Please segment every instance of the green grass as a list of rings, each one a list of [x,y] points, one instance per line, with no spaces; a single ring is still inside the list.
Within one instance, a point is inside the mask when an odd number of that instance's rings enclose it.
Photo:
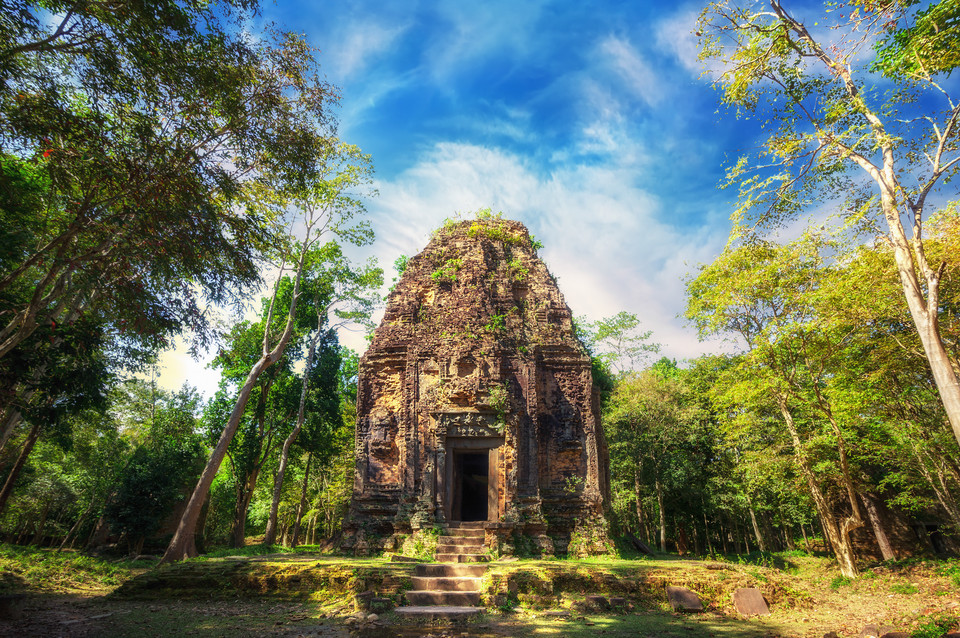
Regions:
[[[901,582],[891,584],[890,591],[896,594],[907,595],[911,595],[916,593],[920,590],[917,586],[911,583]]]
[[[911,634],[912,638],[939,638],[945,633],[953,629],[960,620],[956,616],[949,614],[939,614],[932,616],[922,617],[918,627]]]
[[[58,552],[54,549],[29,547],[0,544],[0,591],[11,592],[34,591],[63,591],[81,589],[101,589],[115,587],[155,564],[150,561],[132,561],[128,560],[112,561],[73,552]]]

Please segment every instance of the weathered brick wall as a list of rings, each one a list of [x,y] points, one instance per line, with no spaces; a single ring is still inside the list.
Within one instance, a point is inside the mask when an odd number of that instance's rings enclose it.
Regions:
[[[489,454],[491,494],[487,526],[492,540],[520,533],[533,537],[548,552],[556,540],[563,549],[578,522],[601,518],[607,491],[607,457],[598,418],[589,358],[573,333],[570,312],[552,276],[537,255],[525,226],[514,221],[491,219],[450,225],[439,231],[420,254],[412,258],[388,300],[385,316],[360,364],[356,450],[357,465],[347,542],[404,533],[413,528],[444,523],[452,517],[453,453],[471,450]]]

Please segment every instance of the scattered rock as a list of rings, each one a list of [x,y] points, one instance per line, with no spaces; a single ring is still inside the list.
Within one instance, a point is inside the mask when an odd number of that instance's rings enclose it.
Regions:
[[[703,564],[706,569],[711,570],[731,570],[735,569],[731,566],[723,563],[713,562]]]
[[[911,638],[912,634],[908,632],[899,632],[895,631],[891,632],[881,635],[880,638]]]
[[[867,624],[861,631],[859,635],[863,638],[879,638],[880,634],[880,630],[878,626],[874,624]]]
[[[636,550],[644,554],[653,557],[654,553],[650,547],[639,539],[633,534],[628,532],[628,538],[631,543]]]
[[[604,596],[594,595],[587,595],[584,600],[587,610],[601,612],[610,610],[610,604]]]
[[[375,597],[370,600],[368,610],[377,613],[383,613],[391,611],[394,607],[394,603],[392,599],[388,598]]]
[[[371,603],[375,596],[375,592],[371,591],[367,591],[360,593],[354,595],[354,606],[357,611],[362,611],[364,612],[369,611]]]
[[[829,632],[825,634],[824,634],[823,638],[840,638],[840,636],[835,632]]]
[[[366,618],[367,621],[372,622],[379,620],[379,616],[375,613],[370,613]]]
[[[703,611],[703,606],[697,594],[687,588],[672,586],[667,586],[666,591],[669,603],[674,611],[691,612],[696,612]]]
[[[390,554],[390,562],[408,562],[413,563],[422,562],[418,560],[418,559],[397,554]]]
[[[740,588],[735,591],[733,595],[733,599],[735,607],[738,613],[745,616],[758,615],[766,616],[770,614],[768,606],[764,598],[759,590],[755,588]]]
[[[568,618],[571,614],[571,612],[567,610],[552,610],[548,611],[544,611],[541,615],[549,617]]]

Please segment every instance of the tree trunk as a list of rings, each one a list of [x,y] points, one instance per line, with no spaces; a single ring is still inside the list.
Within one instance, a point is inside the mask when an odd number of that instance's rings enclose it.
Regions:
[[[791,414],[787,406],[786,399],[782,396],[777,396],[778,405],[793,442],[797,462],[806,481],[825,532],[825,536],[831,544],[842,574],[850,578],[856,577],[859,573],[849,536],[850,532],[857,527],[862,526],[862,522],[851,516],[842,524],[838,523],[824,495],[817,484],[813,471],[810,467]]]
[[[256,487],[256,483],[259,473],[259,465],[246,478],[240,489],[235,507],[234,519],[231,534],[231,546],[235,548],[241,548],[245,546],[245,525],[250,504]]]
[[[3,425],[0,431],[0,452],[3,449],[10,439],[17,426],[22,420],[21,412],[10,405],[3,413]]]
[[[225,427],[203,471],[183,513],[177,528],[161,560],[161,564],[177,561],[197,555],[195,538],[197,522],[211,486],[235,434],[252,392],[261,374],[280,359],[293,333],[297,305],[300,293],[300,286],[308,249],[311,243],[312,223],[307,226],[306,236],[301,247],[290,307],[288,311],[284,329],[276,345],[269,350],[270,329],[274,304],[276,300],[278,288],[274,287],[274,292],[265,321],[262,355],[252,368],[240,391],[237,401]],[[284,272],[281,266],[280,275]]]
[[[30,543],[31,545],[38,546],[40,545],[41,541],[52,502],[50,498],[45,504],[34,535]]]
[[[894,255],[903,289],[911,316],[915,325],[943,405],[956,439],[960,443],[960,382],[942,339],[939,323],[939,282],[943,267],[936,272],[929,268],[924,256],[920,255],[920,266],[924,267],[927,293],[926,300],[915,269],[914,258],[901,228],[890,228],[893,236]],[[888,224],[899,223],[899,211],[894,209],[887,216]],[[917,237],[914,242],[922,241]]]
[[[12,468],[9,473],[5,483],[0,491],[0,513],[2,513],[11,494],[15,483],[31,452],[39,436],[40,430],[40,424],[35,424],[31,429]]]
[[[656,495],[657,497],[659,512],[659,520],[660,526],[659,530],[660,542],[660,551],[666,554],[666,519],[664,505],[664,496],[661,482],[658,477],[655,482]]]
[[[881,517],[875,501],[871,495],[861,494],[864,503],[866,513],[884,561],[896,560],[896,554],[885,531]]]
[[[710,528],[709,528],[705,504],[705,503],[702,497],[702,510],[704,526],[704,534],[708,551],[709,551],[709,554],[714,555],[714,551],[711,540]]]
[[[317,343],[321,334],[322,321],[318,315],[318,327],[311,338],[307,360],[305,365],[296,423],[294,428],[284,442],[282,449],[279,465],[274,483],[274,491],[263,543],[265,545],[273,545],[276,539],[277,519],[284,477],[288,461],[290,447],[295,441],[303,425],[305,414],[305,404],[309,383],[309,372],[314,361]]]
[[[86,509],[82,513],[81,515],[70,529],[58,548],[58,552],[62,551],[67,545],[71,538],[80,528],[82,524],[93,510],[96,500],[96,496],[94,495]]]
[[[762,534],[759,528],[755,512],[752,505],[752,500],[747,492],[746,496],[751,523],[758,547],[761,552],[768,551]]]
[[[304,478],[302,487],[301,496],[292,533],[291,543],[291,547],[295,547],[298,545],[302,518],[306,510],[307,490],[310,473],[310,469],[312,458],[312,451],[308,455]]]

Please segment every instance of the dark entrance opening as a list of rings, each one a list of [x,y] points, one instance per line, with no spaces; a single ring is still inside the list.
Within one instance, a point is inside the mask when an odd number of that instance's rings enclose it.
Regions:
[[[459,452],[455,454],[454,478],[456,493],[453,516],[454,520],[467,521],[486,521],[488,516],[489,455],[486,450],[479,453],[473,453]]]

